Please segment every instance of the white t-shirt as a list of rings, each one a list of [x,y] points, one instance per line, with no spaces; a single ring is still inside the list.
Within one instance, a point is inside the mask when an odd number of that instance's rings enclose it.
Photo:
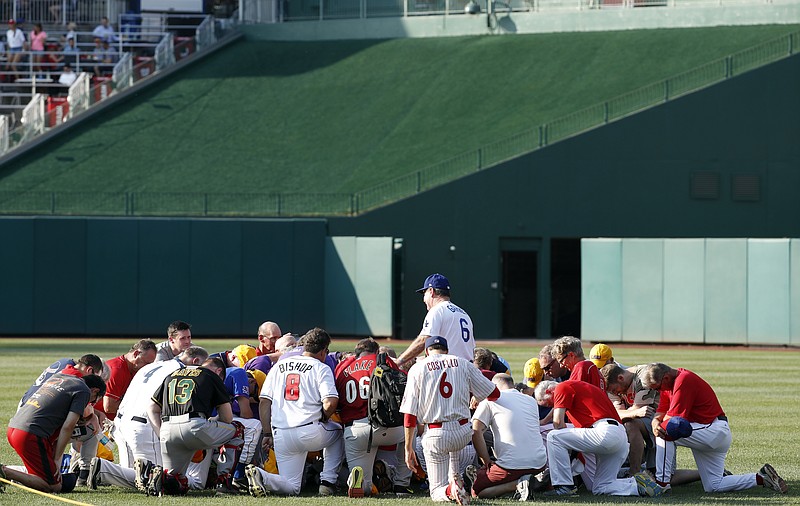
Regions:
[[[497,457],[497,464],[507,470],[543,468],[547,462],[547,457],[539,426],[538,405],[533,398],[513,389],[501,391],[500,397],[495,401],[481,401],[473,416],[473,420],[479,420],[492,431],[494,439],[494,451]]]
[[[62,84],[67,85],[71,85],[75,82],[77,78],[77,74],[73,72],[62,72],[61,76],[59,78],[59,83]]]
[[[489,380],[472,364],[463,358],[448,354],[432,354],[411,366],[408,374],[407,383],[400,411],[417,417],[419,423],[431,423],[462,420],[470,417],[469,405],[471,393],[478,399],[484,399],[495,390],[495,385]]]
[[[13,30],[9,29],[7,32],[6,43],[9,49],[21,49],[24,45],[26,40],[24,32],[20,29]]]
[[[287,358],[279,361],[271,368],[259,396],[272,400],[271,417],[271,426],[283,429],[298,427],[320,420],[322,415],[322,399],[330,397],[338,397],[331,368],[326,364],[313,357],[302,355]]]
[[[429,310],[425,318],[420,334],[423,335],[444,337],[448,343],[448,353],[472,361],[474,357],[475,342],[472,322],[468,314],[462,309],[450,301],[441,301]]]
[[[147,418],[148,409],[152,402],[151,397],[169,374],[186,366],[176,358],[168,361],[156,362],[147,365],[136,372],[123,397],[117,412],[126,420],[133,416]]]

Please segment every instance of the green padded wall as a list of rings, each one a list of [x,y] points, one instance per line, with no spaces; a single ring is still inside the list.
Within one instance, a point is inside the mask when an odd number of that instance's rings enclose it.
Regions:
[[[393,239],[389,237],[329,237],[326,241],[325,270],[325,321],[329,332],[340,334],[355,334],[361,336],[392,336],[392,257]]]
[[[13,220],[4,219],[0,220],[0,275],[0,323],[5,334],[28,334],[33,332],[34,295],[35,289],[33,281],[33,275],[35,267],[33,217]]]
[[[800,239],[792,239],[790,244],[791,256],[790,272],[791,276],[790,301],[791,335],[790,343],[795,346],[800,345]]]
[[[788,343],[790,339],[790,289],[789,239],[749,239],[748,244],[748,308],[747,315],[749,344],[770,343]]]
[[[661,342],[663,334],[663,239],[627,239],[622,242],[622,341],[651,342]]]
[[[582,276],[581,297],[582,303],[581,334],[583,338],[593,341],[619,341],[622,337],[622,315],[621,311],[622,289],[622,239],[583,239],[581,243],[581,266]]]
[[[705,273],[705,342],[710,343],[726,343],[745,344],[747,340],[747,239],[707,239],[706,244]]]
[[[704,279],[705,241],[701,239],[666,239],[663,245],[663,342],[689,342],[702,343],[704,339]]]

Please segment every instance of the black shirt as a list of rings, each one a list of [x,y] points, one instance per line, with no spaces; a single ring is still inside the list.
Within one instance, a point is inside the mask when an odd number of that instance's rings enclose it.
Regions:
[[[229,402],[230,397],[221,378],[210,370],[203,368],[184,368],[172,372],[159,387],[153,395],[152,400],[162,408],[162,416],[176,416],[193,413],[202,413],[208,416],[216,406]]]

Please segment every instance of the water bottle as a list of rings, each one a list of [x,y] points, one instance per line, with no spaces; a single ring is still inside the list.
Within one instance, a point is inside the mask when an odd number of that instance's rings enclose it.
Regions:
[[[99,434],[98,439],[101,444],[106,447],[109,451],[113,452],[116,447],[115,443],[110,438],[108,432],[103,432]]]

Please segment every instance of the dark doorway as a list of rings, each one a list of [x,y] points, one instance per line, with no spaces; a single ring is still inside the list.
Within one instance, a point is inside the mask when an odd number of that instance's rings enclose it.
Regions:
[[[579,238],[560,238],[551,240],[551,280],[552,336],[558,336],[571,335],[580,337],[581,325],[581,242]]]
[[[537,337],[537,287],[538,251],[501,251],[502,273],[502,337]]]

